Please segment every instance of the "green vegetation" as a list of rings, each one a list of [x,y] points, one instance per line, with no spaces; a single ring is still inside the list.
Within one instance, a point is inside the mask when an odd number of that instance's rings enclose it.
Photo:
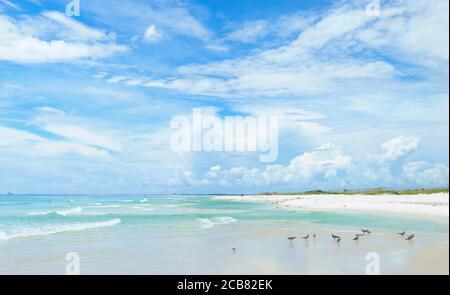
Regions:
[[[266,192],[260,194],[262,195],[315,195],[315,194],[319,195],[323,194],[346,195],[354,195],[358,194],[367,195],[380,195],[384,194],[397,195],[410,195],[423,194],[444,193],[442,192],[448,193],[450,188],[437,188],[427,189],[423,188],[419,189],[397,190],[393,190],[382,188],[366,190],[356,191],[352,191],[346,190],[334,192],[330,191],[315,190],[311,191],[299,192]]]

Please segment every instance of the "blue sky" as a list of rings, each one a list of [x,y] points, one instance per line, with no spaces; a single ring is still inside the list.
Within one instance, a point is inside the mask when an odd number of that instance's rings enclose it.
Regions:
[[[380,187],[399,188],[448,186],[449,173],[448,4],[446,0],[380,1],[380,15],[367,15],[366,10],[367,1],[238,1],[224,0],[206,1],[80,0],[80,16],[69,17],[65,15],[66,0],[0,0],[0,192],[35,193],[246,193],[319,189],[342,190]],[[192,114],[192,108],[208,109],[219,118],[229,115],[279,116],[279,157],[274,163],[259,163],[257,153],[193,152],[175,152],[169,147],[171,119],[175,116]]]

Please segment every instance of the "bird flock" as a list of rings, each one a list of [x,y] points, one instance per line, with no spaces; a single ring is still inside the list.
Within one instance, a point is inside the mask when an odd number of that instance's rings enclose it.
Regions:
[[[370,235],[372,232],[368,229],[361,229],[361,231],[357,233],[356,232],[353,239],[351,240],[356,241],[357,241],[362,237],[366,235]],[[415,233],[407,234],[406,235],[406,231],[404,231],[397,233],[397,234],[406,240],[409,241],[413,240],[415,237]],[[314,240],[318,236],[314,233],[311,235],[309,233],[304,236],[300,238],[306,241],[310,239],[311,236]],[[337,235],[336,235],[332,233],[331,237],[338,245],[342,240],[341,236]],[[291,243],[298,237],[296,236],[289,236],[288,235],[287,240]],[[236,253],[237,249],[233,247],[234,248],[231,248],[233,253]]]
[[[370,235],[372,232],[368,229],[361,229],[361,231],[355,234],[352,240],[357,241],[362,237],[366,235]],[[397,233],[399,235],[405,239],[405,240],[410,241],[415,238],[415,234],[414,233],[407,235],[405,230],[401,232]],[[341,236],[337,235],[336,235],[332,233],[331,237],[336,243],[340,243],[342,240]],[[297,238],[296,236],[289,236],[287,238],[291,244],[293,240]],[[300,238],[307,241],[310,237],[310,234],[308,234],[302,237]],[[311,237],[315,238],[318,236],[314,233]]]

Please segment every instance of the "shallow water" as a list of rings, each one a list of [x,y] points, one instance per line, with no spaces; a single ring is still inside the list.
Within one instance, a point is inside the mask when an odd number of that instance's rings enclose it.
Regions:
[[[0,273],[40,273],[63,274],[66,266],[65,255],[70,252],[77,252],[80,257],[81,273],[90,274],[104,273],[169,274],[202,274],[279,273],[296,274],[319,273],[365,273],[367,253],[376,252],[381,258],[381,271],[387,273],[396,273],[408,266],[408,259],[413,252],[448,240],[448,224],[424,220],[386,215],[343,213],[335,212],[302,212],[281,210],[269,204],[222,201],[210,196],[28,196],[0,196]],[[313,232],[317,234],[317,238],[306,241],[298,239],[291,243],[286,240],[286,236],[294,235],[301,236]],[[417,239],[411,243],[404,241],[395,233],[402,230],[416,233]],[[352,235],[361,228],[370,228],[374,233],[355,242]],[[333,232],[342,236],[342,242],[338,244],[329,236]],[[230,248],[237,248],[235,253]]]

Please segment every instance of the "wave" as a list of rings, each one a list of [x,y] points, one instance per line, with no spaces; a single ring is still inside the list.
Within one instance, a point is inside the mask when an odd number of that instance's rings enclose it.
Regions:
[[[227,216],[223,216],[221,217],[215,217],[211,219],[205,218],[197,218],[197,219],[199,222],[202,229],[209,229],[217,225],[222,225],[232,223],[237,221],[235,218]]]
[[[20,238],[24,238],[36,236],[43,236],[60,233],[66,232],[87,230],[88,229],[107,227],[114,226],[122,222],[119,218],[100,222],[81,223],[65,224],[50,226],[45,226],[41,228],[35,228],[18,230],[7,233],[0,231],[0,240],[7,240]]]
[[[121,205],[116,204],[112,205],[102,205],[101,203],[97,203],[99,204],[96,204],[92,206],[89,207],[96,208],[119,208],[123,206]]]
[[[78,207],[76,208],[66,209],[54,211],[47,211],[31,212],[27,215],[34,216],[40,216],[45,215],[56,214],[62,216],[73,215],[81,213],[84,210],[80,207]]]
[[[66,209],[68,210],[62,210],[56,211],[56,214],[63,216],[71,215],[79,213],[80,213],[84,210],[80,207],[76,207],[78,208]]]

